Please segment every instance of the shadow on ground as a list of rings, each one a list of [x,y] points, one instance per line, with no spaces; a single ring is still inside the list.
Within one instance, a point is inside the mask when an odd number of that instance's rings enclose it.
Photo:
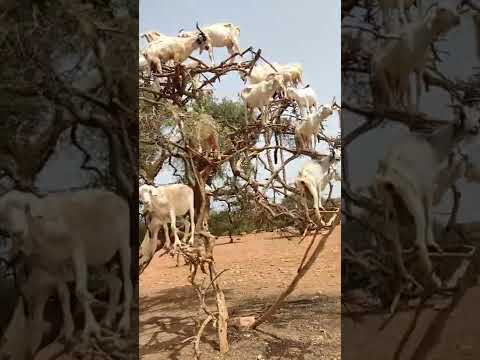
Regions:
[[[230,350],[225,359],[255,359],[258,354],[267,359],[335,359],[339,352],[340,340],[340,298],[318,295],[309,297],[293,298],[284,304],[270,321],[260,326],[258,330],[240,330],[229,326],[229,336]],[[192,341],[188,339],[194,336],[195,323],[194,319],[198,304],[193,302],[196,298],[192,288],[188,286],[170,288],[160,292],[155,297],[143,297],[140,302],[142,306],[140,322],[140,354],[143,359],[187,359],[192,357],[193,351]],[[229,308],[230,317],[254,315],[260,315],[276,298],[270,297],[261,300],[254,298],[244,299],[241,305],[234,305]],[[216,329],[209,325],[204,334],[201,344],[201,350],[206,359],[214,359],[219,356]],[[210,297],[207,301],[211,307],[215,308],[214,298]],[[226,291],[227,300],[229,291]]]

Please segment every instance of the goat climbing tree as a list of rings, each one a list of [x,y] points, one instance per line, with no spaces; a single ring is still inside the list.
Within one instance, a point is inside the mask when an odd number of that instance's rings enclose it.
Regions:
[[[295,187],[287,183],[286,166],[303,155],[315,159],[321,159],[329,155],[307,150],[298,151],[294,147],[294,120],[298,118],[297,110],[293,102],[277,95],[269,105],[266,125],[261,125],[260,121],[245,121],[244,106],[238,102],[226,100],[219,101],[214,98],[211,88],[225,76],[247,75],[258,61],[269,63],[262,55],[261,50],[249,49],[242,52],[242,62],[230,62],[228,58],[216,66],[208,66],[199,60],[192,58],[196,66],[180,64],[174,67],[163,66],[163,74],[140,75],[143,84],[140,88],[140,180],[152,184],[157,175],[168,168],[173,171],[173,181],[180,181],[189,184],[195,191],[195,209],[196,237],[205,240],[205,249],[182,250],[183,255],[193,264],[190,280],[199,297],[202,311],[206,316],[199,327],[195,341],[195,349],[198,357],[200,336],[208,323],[213,320],[217,321],[221,353],[228,351],[227,328],[228,313],[223,293],[217,281],[218,275],[214,263],[212,237],[207,229],[211,202],[218,201],[233,209],[237,206],[247,207],[272,227],[285,227],[290,224],[300,229],[319,229],[320,225],[306,222],[302,208],[296,209],[292,194],[296,193]],[[188,139],[192,136],[189,124],[195,124],[201,113],[209,113],[215,120],[219,136],[220,152],[218,158],[209,153],[200,153],[189,145]],[[140,259],[141,272],[145,269],[155,253],[162,247],[163,239],[157,244],[150,239],[147,231],[141,246]],[[196,269],[208,265],[210,285],[203,287],[195,282]],[[213,312],[205,306],[204,297],[209,286],[215,290],[217,301],[217,311]],[[340,138],[329,138],[322,133],[318,137],[332,149],[339,149]],[[324,212],[326,217],[338,212],[338,204],[333,204]]]
[[[371,88],[372,79],[371,68],[373,54],[378,53],[386,42],[399,41],[395,35],[386,35],[381,31],[378,5],[369,1],[342,1],[342,104],[344,124],[353,127],[348,131],[342,130],[342,200],[344,204],[342,212],[346,221],[343,225],[345,234],[342,238],[342,287],[346,300],[351,290],[368,288],[368,296],[379,299],[382,305],[394,312],[402,298],[421,297],[421,303],[417,310],[419,314],[425,302],[432,300],[432,295],[442,293],[437,289],[424,292],[408,279],[401,278],[393,265],[390,232],[383,232],[383,206],[370,192],[362,193],[353,188],[353,180],[360,177],[358,164],[353,168],[350,159],[353,153],[353,147],[369,135],[369,142],[373,140],[372,131],[380,127],[401,128],[415,134],[431,133],[451,120],[434,117],[431,111],[412,115],[401,108],[380,109],[372,105]],[[452,304],[444,308],[434,320],[422,339],[415,355],[426,355],[436,343],[444,325],[434,326],[439,319],[448,316],[465,292],[474,282],[468,274],[479,255],[476,246],[472,247],[468,238],[471,234],[465,229],[473,229],[473,224],[456,224],[456,215],[459,208],[459,192],[453,187],[454,198],[449,216],[448,226],[441,226],[440,236],[447,239],[454,250],[444,249],[443,254],[435,254],[434,265],[436,270],[449,275],[444,281],[459,290],[450,299]],[[466,103],[467,98],[473,99],[478,107],[480,103],[479,91],[479,77],[476,69],[472,69],[471,75],[465,80],[454,80],[455,74],[449,73],[440,64],[448,55],[439,40],[432,45],[433,58],[422,79],[427,91],[437,91],[461,106]],[[399,209],[399,218],[404,220],[401,234],[404,246],[414,235],[412,221],[404,209]],[[464,1],[462,6],[470,9],[468,14],[461,11],[462,19],[472,14],[477,19],[480,8],[472,1]],[[399,344],[395,357],[401,352],[416,325],[417,315]],[[378,161],[373,155],[362,159],[362,169],[371,167],[370,161]],[[410,261],[407,268],[410,273],[419,275],[414,262]],[[381,156],[384,139],[379,139],[376,150]],[[402,252],[411,259],[414,254],[411,249],[404,248]],[[362,238],[361,234],[368,235]]]
[[[115,6],[105,2],[93,4],[72,0],[67,8],[54,2],[23,2],[20,7],[17,3],[6,4],[2,11],[2,79],[0,87],[0,108],[2,112],[2,121],[0,125],[0,194],[12,189],[43,194],[54,191],[73,191],[79,188],[103,188],[113,191],[128,201],[134,215],[137,210],[136,183],[138,164],[137,146],[138,140],[137,93],[135,85],[136,49],[134,37],[139,23],[133,16],[126,16],[119,20],[112,15]],[[86,353],[95,352],[97,357],[106,357],[120,351],[123,359],[137,357],[137,336],[123,337],[113,333],[107,341],[103,338],[87,344],[74,337],[68,347],[72,358],[85,358]],[[67,351],[56,340],[56,334],[51,330],[43,340],[45,347],[39,357],[51,358],[58,353]],[[46,311],[54,329],[61,328],[60,305]],[[131,216],[132,242],[132,254],[138,253],[136,230],[138,222],[137,216]],[[5,321],[14,313],[6,307],[1,311]],[[15,331],[25,349],[25,332]],[[132,280],[137,282],[138,272],[132,261]],[[72,174],[76,179],[66,181],[62,173]],[[17,292],[12,292],[18,307],[21,303]],[[57,171],[55,165],[61,163],[62,177]],[[16,257],[12,265],[19,269],[19,262]],[[131,2],[130,14],[137,12]],[[136,319],[136,309],[131,316]],[[21,282],[18,276],[14,281]]]

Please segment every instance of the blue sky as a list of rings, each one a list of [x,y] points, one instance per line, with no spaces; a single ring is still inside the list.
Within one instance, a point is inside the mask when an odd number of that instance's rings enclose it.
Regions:
[[[173,1],[140,0],[140,13],[139,32],[157,30],[167,35],[175,35],[180,29],[193,30],[197,20],[201,26],[219,22],[232,22],[240,27],[240,45],[243,50],[251,46],[262,49],[262,53],[267,60],[282,63],[299,62],[304,66],[305,80],[315,89],[320,103],[330,101],[333,95],[339,100],[341,95],[340,72],[340,2],[332,0],[324,1],[298,0],[293,7],[291,1],[279,0],[258,1],[248,0],[239,2],[211,0],[207,1],[185,0],[177,2]],[[222,97],[236,98],[243,84],[238,75],[234,75],[221,84],[216,86],[215,96]],[[216,59],[225,58],[227,51],[215,48]],[[144,47],[146,42],[142,39],[140,46]],[[209,59],[206,55],[201,58]]]
[[[252,45],[254,49],[262,48],[262,54],[268,61],[282,63],[300,62],[304,69],[304,81],[316,91],[319,104],[330,102],[334,95],[340,104],[341,99],[340,66],[341,55],[340,28],[340,2],[332,0],[324,1],[298,0],[293,7],[291,1],[259,1],[247,0],[239,2],[212,0],[206,1],[184,0],[180,2],[151,0],[140,0],[140,12],[139,33],[155,30],[168,35],[175,35],[180,29],[193,30],[197,20],[201,26],[219,22],[231,22],[240,27],[240,48],[245,49]],[[238,100],[238,94],[244,85],[236,73],[223,78],[221,83],[215,83],[214,97]],[[334,113],[326,123],[327,135],[337,135],[340,128],[338,114]],[[287,170],[287,178],[291,181],[298,171],[299,166],[305,162],[304,158],[291,163]],[[215,48],[214,51],[216,63],[227,57],[227,50]],[[172,181],[167,172],[158,179],[161,184]],[[340,191],[339,186],[335,186],[334,194],[339,195]],[[208,54],[203,54],[200,58],[208,62]],[[140,48],[144,48],[146,43],[143,38],[140,42]],[[193,54],[198,57],[198,51]]]

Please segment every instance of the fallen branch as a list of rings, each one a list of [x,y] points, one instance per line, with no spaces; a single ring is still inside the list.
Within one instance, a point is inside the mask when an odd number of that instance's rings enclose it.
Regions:
[[[278,297],[275,302],[271,305],[267,311],[258,318],[255,321],[250,327],[254,329],[272,317],[281,305],[287,296],[292,293],[295,289],[298,283],[308,271],[314,263],[323,249],[325,245],[327,240],[333,232],[339,223],[340,219],[339,212],[335,215],[335,220],[327,233],[323,235],[312,254],[303,267],[299,268],[297,274],[288,287]],[[319,230],[317,230],[313,239],[314,241],[319,232]]]

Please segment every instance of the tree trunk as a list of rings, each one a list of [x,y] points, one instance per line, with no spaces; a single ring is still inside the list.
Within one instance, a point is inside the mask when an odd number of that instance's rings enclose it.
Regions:
[[[218,283],[216,279],[217,275],[215,268],[214,263],[210,263],[209,266],[210,274],[210,278],[212,281],[212,286],[215,292],[216,298],[216,302],[218,313],[218,321],[217,326],[218,334],[220,349],[220,353],[223,354],[227,353],[229,351],[228,334],[228,322],[229,316],[224,294]]]

